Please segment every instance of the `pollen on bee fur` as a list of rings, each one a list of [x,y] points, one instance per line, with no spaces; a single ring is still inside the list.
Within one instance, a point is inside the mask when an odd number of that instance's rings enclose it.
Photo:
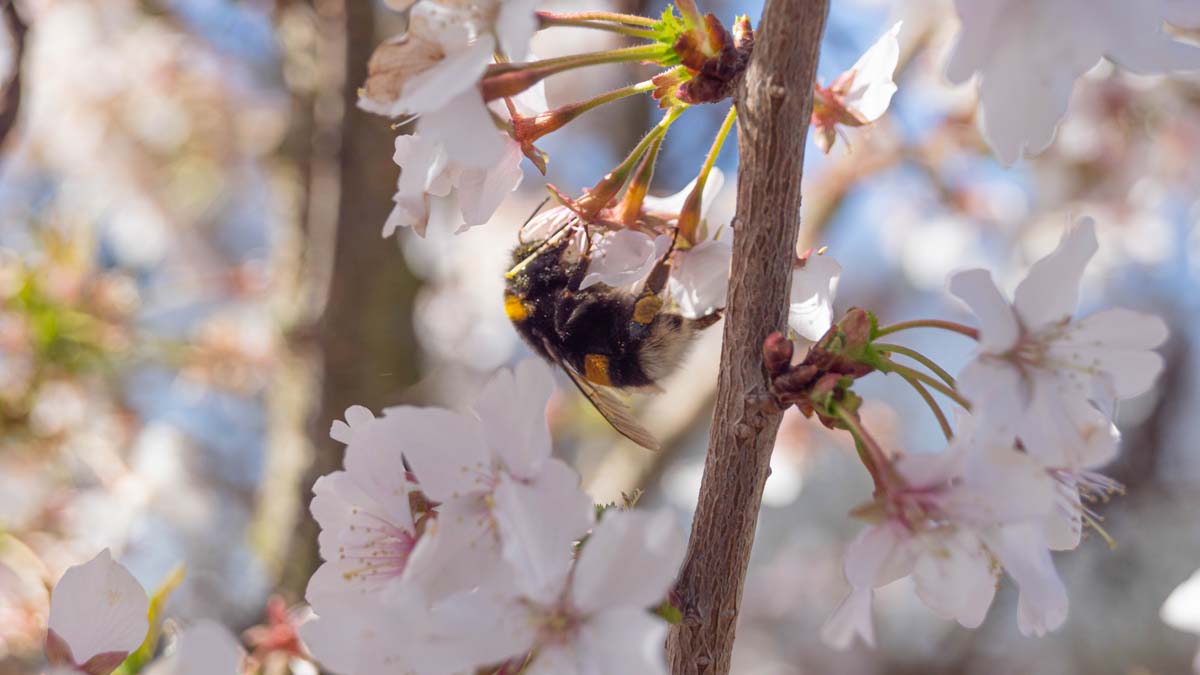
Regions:
[[[609,360],[607,356],[596,354],[587,354],[584,359],[585,370],[584,375],[587,380],[600,385],[608,386],[612,385],[609,373]]]
[[[640,299],[635,303],[633,315],[633,320],[639,324],[645,325],[650,323],[661,309],[663,304],[662,300],[656,296],[648,295]]]
[[[526,305],[520,298],[514,295],[509,294],[505,296],[505,302],[504,307],[506,316],[509,320],[514,322],[521,321],[527,318],[529,313]]]

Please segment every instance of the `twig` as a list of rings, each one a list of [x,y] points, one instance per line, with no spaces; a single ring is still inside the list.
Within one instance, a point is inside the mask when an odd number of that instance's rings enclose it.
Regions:
[[[668,660],[674,674],[728,674],[740,602],[771,452],[782,415],[771,407],[760,347],[768,334],[784,326],[793,249],[799,231],[800,181],[820,43],[828,10],[828,0],[767,0],[751,62],[737,95],[740,158],[734,247],[717,398],[703,478],[688,551],[675,592],[685,618],[672,628],[667,640]]]

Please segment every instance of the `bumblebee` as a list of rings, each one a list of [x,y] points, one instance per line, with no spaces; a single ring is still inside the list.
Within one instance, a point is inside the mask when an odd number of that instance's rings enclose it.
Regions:
[[[610,390],[659,391],[658,382],[677,368],[697,332],[715,323],[720,317],[719,311],[693,320],[666,308],[660,296],[669,276],[669,252],[655,265],[640,294],[600,284],[579,288],[589,266],[586,254],[573,256],[567,238],[556,242],[553,236],[543,241],[519,245],[513,250],[513,269],[506,275],[505,312],[521,336],[537,354],[562,368],[584,395],[618,432],[647,449],[658,449],[658,440],[637,422],[629,408]]]

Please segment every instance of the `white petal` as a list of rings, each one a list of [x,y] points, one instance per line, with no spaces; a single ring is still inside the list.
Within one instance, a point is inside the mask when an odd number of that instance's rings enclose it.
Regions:
[[[1066,231],[1055,251],[1035,263],[1014,292],[1014,307],[1025,328],[1032,331],[1069,319],[1074,313],[1078,301],[1079,287],[1085,267],[1098,248],[1093,221],[1085,218],[1080,220]]]
[[[517,62],[525,61],[528,57],[530,41],[537,29],[538,20],[535,11],[539,0],[505,0],[501,5],[494,29],[500,47],[510,60]]]
[[[918,596],[935,613],[943,618],[957,621],[966,628],[977,628],[983,621],[994,597],[997,581],[992,569],[992,560],[974,536],[960,531],[955,534],[943,537],[927,537],[933,547],[927,550],[918,558],[914,567],[914,578]]]
[[[821,641],[836,649],[847,649],[852,645],[855,637],[859,637],[867,646],[874,647],[875,641],[872,614],[872,601],[874,590],[867,588],[852,590],[822,627],[820,633]]]
[[[985,541],[1008,573],[1016,582],[1020,590],[1018,605],[1018,628],[1024,636],[1041,636],[1060,627],[1065,621],[1068,610],[1068,600],[1065,588],[1055,569],[1039,525],[1014,525],[996,529],[985,534]]]
[[[1073,550],[1081,544],[1083,527],[1082,520],[1082,505],[1079,490],[1072,481],[1069,486],[1065,485],[1060,487],[1057,506],[1046,518],[1044,522],[1044,531],[1048,547],[1054,551],[1064,551]]]
[[[985,351],[998,354],[1006,352],[1015,345],[1019,336],[1020,329],[1012,308],[996,286],[989,272],[981,268],[955,273],[949,280],[949,291],[964,302],[980,321],[980,348]]]
[[[863,529],[846,548],[844,554],[844,572],[847,580],[854,589],[868,589],[882,586],[905,576],[910,572],[912,561],[904,545],[910,536],[904,526],[889,521]]]
[[[481,93],[472,87],[448,102],[445,107],[422,115],[417,127],[419,132],[442,144],[450,160],[466,167],[489,168],[499,163],[504,156],[507,136],[496,129],[489,110],[483,101]]]
[[[89,562],[69,568],[55,586],[51,594],[48,628],[69,646],[75,665],[81,665],[97,655],[110,653],[127,654],[138,648],[147,634],[149,601],[144,589],[124,567],[113,560],[109,550],[105,549]]]
[[[729,272],[732,249],[729,243],[722,241],[705,241],[686,251],[677,251],[674,255],[673,268],[668,283],[668,292],[678,306],[681,314],[688,318],[698,318],[709,315],[715,310],[724,308],[727,297]]]
[[[474,407],[486,431],[487,441],[495,453],[503,460],[506,470],[518,478],[532,478],[540,469],[541,464],[551,456],[551,439],[546,413],[547,404],[556,387],[549,367],[538,358],[526,358],[512,371],[505,369],[497,372],[484,387]]]
[[[179,646],[176,655],[178,667],[173,671],[173,675],[240,675],[246,652],[226,627],[212,621],[202,620],[184,630],[179,639]]]
[[[375,419],[373,413],[363,406],[355,405],[348,408],[345,413],[345,421],[336,420],[331,424],[330,437],[344,444],[349,444],[358,429],[363,428]]]
[[[699,178],[695,178],[676,194],[665,197],[646,196],[643,202],[643,208],[648,212],[659,214],[668,217],[676,217],[684,207],[687,197],[695,187]],[[724,173],[719,168],[712,168],[704,187],[704,191],[701,197],[701,219],[705,218],[724,185],[725,181]]]
[[[354,483],[370,500],[360,505],[372,510],[376,516],[397,527],[411,529],[413,523],[408,494],[408,478],[401,453],[409,451],[405,441],[411,438],[397,432],[394,421],[384,417],[367,424],[346,448],[344,463],[348,475]],[[380,508],[376,513],[375,504]]]
[[[401,100],[406,113],[422,113],[422,119],[431,115],[444,115],[465,98],[475,97],[482,109],[483,104],[476,85],[491,61],[495,46],[494,39],[489,35],[484,35],[469,45],[449,54],[440,62],[431,68],[415,75],[404,84]],[[451,157],[458,158],[455,152],[450,151]],[[492,128],[489,116],[488,127]]]
[[[903,23],[898,22],[864,53],[852,69],[855,74],[853,82],[845,96],[846,107],[857,112],[868,122],[872,122],[881,117],[888,107],[897,87],[892,78],[898,63],[900,50],[898,35]]]
[[[486,489],[479,481],[493,472],[492,461],[481,425],[475,418],[442,409],[401,406],[387,409],[377,428],[379,435],[390,439],[386,449],[380,452],[402,453],[409,463],[423,491],[431,500],[440,501]],[[398,465],[399,456],[393,459]]]
[[[1023,380],[1021,372],[1009,362],[982,355],[969,363],[960,373],[956,382],[960,393],[972,403],[973,417],[980,433],[1002,440],[1014,439],[1018,428],[1023,422],[1032,394],[1032,385]]]
[[[445,174],[448,160],[446,154],[441,145],[419,134],[399,135],[395,140],[393,160],[401,169],[397,187],[397,196],[416,197],[427,193],[445,197],[449,190],[449,183]]]
[[[593,248],[587,274],[580,285],[581,290],[600,283],[613,287],[625,287],[638,283],[646,277],[659,259],[666,253],[670,246],[671,238],[665,234],[654,238],[635,230],[624,229],[606,233]]]
[[[528,482],[517,482],[504,475],[496,489],[494,514],[500,531],[503,555],[516,571],[518,584],[524,594],[539,601],[552,602],[560,596],[573,560],[572,544],[583,536],[592,524],[595,508],[590,497],[579,488],[579,475],[563,461],[553,459],[543,463],[541,473]]]
[[[1193,633],[1200,634],[1200,569],[1189,578],[1172,591],[1160,609],[1160,616],[1164,622],[1176,629]]]
[[[1166,341],[1168,334],[1166,324],[1158,317],[1124,309],[1109,309],[1088,316],[1072,324],[1063,338],[1052,344],[1051,353],[1093,373],[1101,374],[1108,380],[1115,398],[1131,398],[1150,389],[1164,365],[1163,357],[1151,350]]]
[[[663,600],[672,586],[686,551],[686,541],[678,523],[670,511],[664,509],[656,512],[634,511],[619,511],[606,514],[587,541],[574,573],[573,597],[577,607],[586,612],[619,607],[647,608]]]
[[[468,167],[459,174],[457,182],[458,195],[465,227],[471,227],[487,223],[507,196],[518,188],[524,176],[520,166],[521,154],[520,146],[514,142],[506,142],[504,154],[498,163],[486,169]]]
[[[589,618],[580,629],[576,652],[580,665],[579,672],[588,675],[599,675],[609,673],[627,675],[664,675],[668,672],[665,660],[665,646],[667,624],[643,610],[631,608],[609,609]]]
[[[814,342],[820,339],[832,326],[833,312],[833,304],[842,269],[839,263],[830,256],[822,255],[809,256],[805,265],[793,269],[790,292],[788,325],[797,334],[807,340]]]
[[[486,585],[509,574],[508,568],[501,564],[501,550],[495,524],[486,505],[479,498],[463,499],[448,500],[439,507],[437,518],[428,524],[412,552],[399,584],[392,586],[396,592],[423,598],[432,603],[458,593]]]

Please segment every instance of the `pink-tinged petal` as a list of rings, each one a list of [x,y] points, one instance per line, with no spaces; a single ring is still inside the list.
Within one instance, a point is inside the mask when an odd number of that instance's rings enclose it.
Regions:
[[[993,524],[1023,521],[1040,521],[1055,510],[1059,486],[1038,461],[1026,453],[1016,451],[1011,441],[997,442],[987,436],[962,440],[971,446],[967,452],[967,460],[961,482],[948,494],[946,508],[953,511],[957,519],[977,524]]]
[[[610,673],[626,675],[664,675],[668,672],[665,659],[665,645],[667,626],[663,621],[640,609],[620,608],[605,611],[588,619],[580,629],[576,650],[581,675],[600,675]]]
[[[364,447],[363,466],[368,474],[376,461],[390,467],[386,477],[375,480],[384,488],[397,489],[398,483],[393,472],[403,466],[400,455],[407,459],[424,493],[432,500],[443,501],[462,495],[490,491],[490,481],[493,474],[493,464],[483,430],[477,418],[441,409],[402,406],[387,409],[375,428],[379,440],[387,438],[387,444],[373,454],[383,455],[370,462],[371,453]],[[355,464],[348,451],[346,463],[348,471]]]
[[[403,195],[398,193],[393,197],[394,205],[385,222],[381,232],[383,239],[391,236],[398,230],[404,228],[411,228],[419,237],[424,237],[427,230],[428,222],[430,218],[430,197],[424,194],[415,196]]]
[[[149,601],[144,589],[124,567],[112,559],[110,551],[105,549],[87,563],[69,568],[55,586],[51,594],[48,628],[69,647],[75,665],[83,665],[99,654],[128,654],[139,647],[147,634]]]
[[[450,185],[444,174],[447,168],[448,159],[445,152],[439,144],[428,138],[418,134],[396,136],[393,160],[401,169],[397,187],[397,194],[408,197],[414,197],[428,193],[443,197],[449,193]]]
[[[801,337],[811,342],[819,340],[832,326],[833,306],[842,269],[839,263],[830,256],[815,255],[809,257],[804,265],[793,270],[791,282],[788,321],[789,328]]]
[[[665,255],[670,246],[671,238],[665,234],[654,238],[635,230],[624,229],[604,234],[593,248],[587,273],[579,287],[584,289],[600,283],[613,287],[630,286],[645,279],[657,261]]]
[[[1076,308],[1081,280],[1086,266],[1098,249],[1094,221],[1085,217],[1066,230],[1056,249],[1033,265],[1014,293],[1014,307],[1026,330],[1035,332],[1047,327],[1070,319]]]
[[[973,269],[956,273],[949,279],[949,291],[965,303],[980,321],[980,348],[986,352],[999,354],[1009,351],[1016,343],[1020,334],[1020,329],[1012,308],[995,284],[989,272],[981,269]]]
[[[340,603],[330,604],[315,618],[301,625],[298,630],[305,645],[324,670],[341,675],[389,675],[414,672],[416,659],[421,653],[413,647],[422,636],[419,631],[430,623],[426,614],[414,603],[398,604],[383,603],[376,594],[353,598],[343,597]]]
[[[872,613],[873,590],[868,588],[853,589],[821,628],[820,635],[822,642],[835,649],[848,649],[853,643],[856,636],[869,647],[875,647],[875,640]]]
[[[1018,628],[1024,636],[1041,636],[1058,628],[1064,623],[1068,612],[1068,600],[1065,588],[1056,571],[1039,524],[1034,523],[1008,526],[983,532],[984,541],[1019,587],[1020,593],[1018,604]]]
[[[493,375],[473,406],[487,432],[487,441],[496,455],[500,457],[507,471],[519,478],[532,478],[551,455],[552,443],[546,415],[546,407],[556,387],[550,368],[541,359],[529,358],[519,363],[514,370],[503,369]]]
[[[503,557],[514,569],[523,594],[540,602],[551,603],[561,594],[574,558],[572,544],[584,535],[593,522],[595,508],[590,497],[579,488],[579,475],[569,466],[556,458],[542,463],[542,471],[530,481],[520,482],[504,475],[496,489],[494,515],[499,528]]]
[[[960,477],[964,469],[966,458],[964,453],[955,445],[941,452],[917,452],[907,454],[896,460],[896,468],[912,489],[939,489]],[[957,439],[963,435],[961,429],[956,436]]]
[[[522,656],[535,647],[538,627],[527,601],[507,593],[503,586],[492,586],[451,597],[432,610],[424,635],[414,651],[420,654],[417,671],[423,675],[435,675],[474,672],[478,669]]]
[[[1167,624],[1175,629],[1200,635],[1200,569],[1172,591],[1160,609],[1160,617]]]
[[[926,536],[928,549],[916,560],[913,574],[917,593],[924,604],[942,618],[957,621],[966,628],[976,628],[982,624],[995,594],[997,579],[992,569],[992,560],[974,535],[960,531],[944,537]]]
[[[418,123],[418,131],[441,144],[450,160],[463,167],[489,168],[499,163],[504,156],[507,137],[496,130],[491,115],[478,89],[473,87],[448,102],[444,108],[423,114]]]
[[[673,514],[664,509],[657,512],[621,511],[607,513],[589,538],[575,569],[572,591],[575,605],[585,613],[620,607],[647,608],[663,601],[673,583],[686,551],[686,540]]]
[[[700,318],[725,307],[728,289],[729,272],[732,248],[727,241],[705,241],[686,251],[679,251],[674,254],[673,269],[668,282],[668,292],[677,305],[681,314],[688,318]]]
[[[893,75],[898,64],[900,51],[898,36],[903,22],[898,22],[864,53],[851,70],[854,74],[854,80],[844,96],[846,107],[858,113],[866,122],[872,122],[881,117],[888,107],[897,87],[893,80]]]
[[[356,431],[364,428],[375,419],[373,413],[368,409],[362,406],[355,405],[348,408],[345,413],[345,421],[336,420],[331,424],[330,437],[344,444],[350,444]]]
[[[844,572],[847,580],[854,589],[867,589],[880,587],[908,575],[911,571],[912,559],[907,546],[910,535],[904,526],[888,521],[864,529],[846,548],[844,554]]]
[[[508,574],[508,568],[502,564],[501,545],[496,526],[489,509],[480,497],[452,499],[439,507],[437,518],[428,523],[411,554],[399,584],[393,585],[393,590],[404,595],[422,596],[431,603],[458,593],[486,585]]]
[[[505,150],[499,162],[488,168],[467,167],[459,173],[456,184],[464,225],[459,231],[487,223],[507,196],[518,188],[524,178],[520,163],[522,156],[520,146],[514,142],[508,141],[505,145]]]
[[[338,483],[347,490],[346,499],[357,499],[364,494],[366,498],[360,506],[370,509],[372,516],[392,526],[411,530],[413,520],[408,494],[408,477],[401,453],[407,454],[409,447],[406,442],[414,438],[397,429],[399,421],[388,415],[363,426],[346,449],[344,458],[345,472],[355,486],[349,486],[343,480]],[[448,452],[453,446],[448,443],[441,447]],[[410,424],[407,430],[415,431]],[[445,436],[450,441],[450,433]]]
[[[225,627],[212,621],[200,621],[185,630],[180,636],[178,649],[176,653],[177,667],[172,671],[172,675],[239,675],[243,672],[242,665],[245,658],[245,652],[241,645]]]
[[[1114,398],[1129,398],[1148,391],[1162,370],[1164,362],[1161,356],[1151,350],[1165,342],[1170,334],[1162,318],[1125,309],[1109,309],[1088,316],[1068,326],[1064,335],[1052,343],[1051,352],[1055,357],[1071,364],[1075,367],[1108,380]]]

